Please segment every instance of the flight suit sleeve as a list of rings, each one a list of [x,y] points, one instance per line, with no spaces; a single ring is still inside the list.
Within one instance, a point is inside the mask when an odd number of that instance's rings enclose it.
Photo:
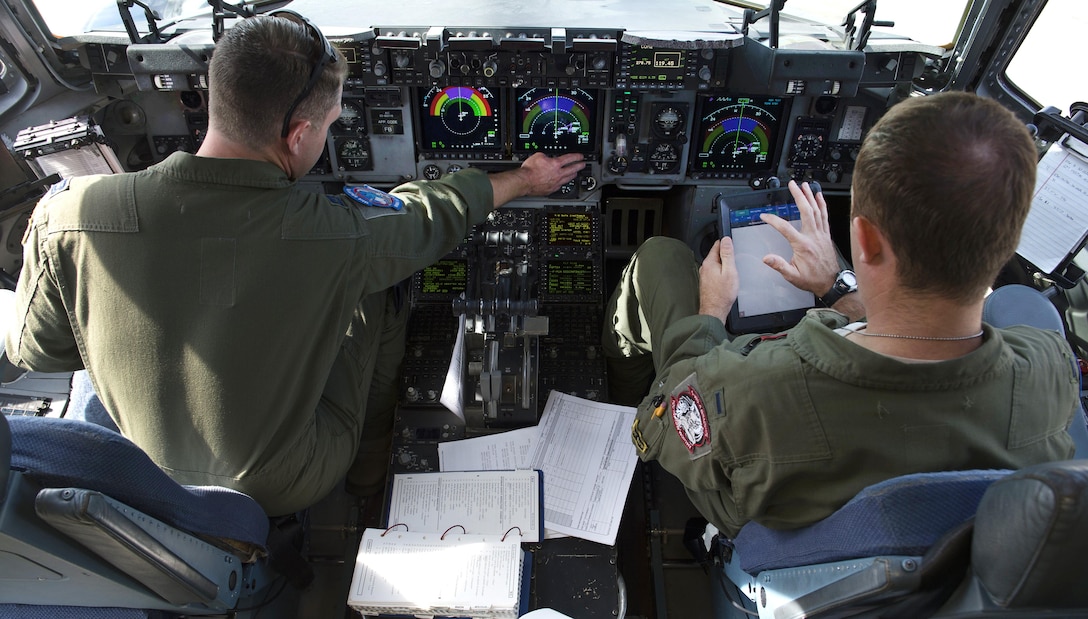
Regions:
[[[671,325],[664,333],[661,344],[654,352],[658,376],[647,398],[640,404],[632,430],[632,439],[641,460],[656,460],[684,485],[689,497],[701,514],[727,533],[735,532],[745,520],[733,496],[733,487],[728,473],[733,464],[727,443],[715,439],[715,428],[724,423],[724,409],[716,390],[706,380],[720,378],[723,356],[736,356],[722,322],[717,318],[699,315],[688,317]]]
[[[494,196],[491,183],[486,173],[480,170],[468,169],[438,180],[407,183],[392,190],[389,195],[396,201],[392,207],[359,206],[368,231],[362,244],[366,256],[382,266],[372,270],[367,284],[368,292],[381,290],[402,280],[421,268],[432,264],[461,243],[472,226],[483,221],[493,209]]]
[[[5,350],[10,361],[21,367],[40,372],[61,372],[82,369],[83,365],[74,334],[48,254],[47,214],[46,201],[37,206],[24,239],[24,262],[16,289],[16,312],[6,334]]]

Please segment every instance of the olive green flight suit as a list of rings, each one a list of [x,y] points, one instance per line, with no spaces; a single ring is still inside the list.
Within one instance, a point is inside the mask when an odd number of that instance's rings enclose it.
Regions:
[[[371,379],[375,371],[387,381],[399,359],[377,360],[377,342],[390,328],[392,301],[384,291],[450,251],[493,209],[493,189],[485,173],[470,169],[434,182],[405,184],[380,199],[400,209],[365,205],[343,196],[327,196],[303,191],[275,165],[258,161],[212,159],[179,153],[139,173],[71,179],[60,184],[38,204],[26,238],[25,261],[17,292],[18,324],[8,332],[7,350],[13,363],[44,372],[87,369],[99,397],[123,433],[180,483],[228,486],[253,496],[271,516],[290,513],[317,502],[344,477],[359,444]],[[378,420],[375,436],[391,427],[391,418]]]
[[[938,362],[911,363],[871,352],[833,331],[848,320],[833,310],[813,310],[794,328],[770,339],[748,334],[732,341],[720,319],[698,315],[698,273],[691,251],[681,242],[657,237],[646,242],[633,257],[607,309],[603,348],[610,361],[610,379],[620,373],[620,385],[635,389],[651,358],[657,373],[639,405],[632,437],[642,460],[656,460],[683,483],[696,509],[730,537],[751,519],[771,528],[796,528],[823,519],[865,487],[888,478],[916,472],[1019,467],[1073,456],[1073,443],[1067,431],[1079,404],[1079,381],[1069,347],[1059,334],[1027,327],[997,329],[985,324],[981,347],[960,358]]]

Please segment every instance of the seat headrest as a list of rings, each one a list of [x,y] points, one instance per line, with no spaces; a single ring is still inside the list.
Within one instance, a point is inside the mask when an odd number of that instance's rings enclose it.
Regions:
[[[1075,460],[1040,464],[1022,469],[994,483],[983,497],[976,516],[972,550],[972,566],[981,584],[999,606],[1025,608],[1038,607],[1052,609],[1088,607],[1088,587],[1084,587],[1084,567],[1088,551],[1088,460]]]

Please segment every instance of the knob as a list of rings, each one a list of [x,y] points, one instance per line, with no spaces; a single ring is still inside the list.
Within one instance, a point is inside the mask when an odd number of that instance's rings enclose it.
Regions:
[[[372,74],[378,77],[382,77],[386,75],[388,71],[386,64],[382,61],[375,61],[372,66]]]
[[[489,60],[483,63],[483,75],[486,77],[493,77],[497,71],[498,67],[496,62],[492,60]]]
[[[709,82],[712,76],[712,72],[709,66],[704,65],[700,67],[698,71],[698,75],[699,79],[705,82]]]
[[[615,174],[624,174],[628,167],[628,162],[627,158],[613,155],[609,161],[608,166],[610,171]]]
[[[443,76],[445,72],[446,68],[444,62],[440,60],[432,60],[429,64],[429,73],[432,78],[439,78]]]
[[[602,70],[606,69],[608,65],[608,61],[607,57],[602,55],[597,56],[593,57],[591,66],[595,70]]]
[[[833,168],[826,171],[826,178],[829,183],[838,183],[841,179],[841,172],[837,169]]]
[[[395,67],[399,69],[404,69],[408,68],[411,63],[411,58],[409,55],[402,53],[394,54],[393,59]]]

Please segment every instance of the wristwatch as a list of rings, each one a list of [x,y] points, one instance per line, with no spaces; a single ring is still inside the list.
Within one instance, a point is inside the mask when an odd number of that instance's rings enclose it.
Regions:
[[[834,283],[829,291],[818,298],[825,307],[830,307],[845,295],[857,291],[857,279],[855,274],[852,270],[846,269],[842,269],[837,275]]]

